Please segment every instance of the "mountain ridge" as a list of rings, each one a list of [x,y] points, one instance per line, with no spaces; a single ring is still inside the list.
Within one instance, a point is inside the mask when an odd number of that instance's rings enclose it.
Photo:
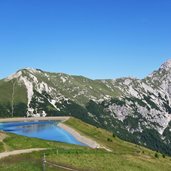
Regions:
[[[122,139],[146,146],[151,148],[171,155],[171,84],[171,60],[168,60],[157,70],[143,79],[140,79],[128,77],[113,79],[94,80],[81,76],[75,76],[62,73],[52,73],[40,70],[40,69],[27,68],[19,70],[14,74],[4,79],[0,80],[0,117],[23,116],[60,116],[67,115],[76,117],[96,126],[101,127],[113,132]]]

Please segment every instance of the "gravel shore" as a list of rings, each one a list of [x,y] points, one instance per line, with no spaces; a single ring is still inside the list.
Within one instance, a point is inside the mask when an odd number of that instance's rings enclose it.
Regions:
[[[80,142],[88,146],[89,147],[96,149],[94,148],[100,148],[100,145],[96,142],[92,140],[91,139],[81,135],[76,131],[70,127],[62,123],[59,123],[58,126],[68,132],[72,135]]]

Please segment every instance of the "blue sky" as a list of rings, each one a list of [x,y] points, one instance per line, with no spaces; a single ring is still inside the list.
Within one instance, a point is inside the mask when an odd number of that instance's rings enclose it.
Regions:
[[[142,78],[156,69],[165,61],[171,57],[171,0],[144,0],[140,1],[136,0],[0,0],[0,78],[3,78],[19,69],[27,67],[39,68],[48,71],[70,73],[68,74],[83,75],[94,79],[103,78],[114,78],[126,76],[132,76]]]

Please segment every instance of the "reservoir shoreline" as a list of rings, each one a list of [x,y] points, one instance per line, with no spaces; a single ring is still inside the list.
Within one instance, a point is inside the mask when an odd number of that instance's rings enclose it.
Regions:
[[[95,149],[100,148],[100,145],[95,141],[87,137],[80,135],[81,134],[77,132],[79,131],[77,131],[64,123],[59,123],[58,126],[63,129],[69,133],[73,136],[80,142],[91,148]]]
[[[89,147],[94,149],[99,148],[101,148],[100,144],[99,144],[95,141],[87,137],[80,135],[80,133],[78,133],[78,131],[69,126],[65,124],[65,120],[66,121],[71,117],[61,116],[59,117],[33,117],[25,118],[27,117],[19,118],[0,118],[0,122],[2,123],[9,122],[21,122],[38,121],[59,121],[61,122],[57,124],[57,125],[64,130],[69,133],[78,141],[84,144]]]

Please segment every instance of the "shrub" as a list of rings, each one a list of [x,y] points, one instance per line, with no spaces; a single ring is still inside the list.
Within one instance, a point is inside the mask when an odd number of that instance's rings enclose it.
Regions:
[[[113,136],[115,139],[116,135],[113,133],[112,137]]]
[[[155,156],[155,158],[159,158],[159,155],[156,151]]]
[[[108,142],[112,142],[112,139],[108,138],[107,139]]]

